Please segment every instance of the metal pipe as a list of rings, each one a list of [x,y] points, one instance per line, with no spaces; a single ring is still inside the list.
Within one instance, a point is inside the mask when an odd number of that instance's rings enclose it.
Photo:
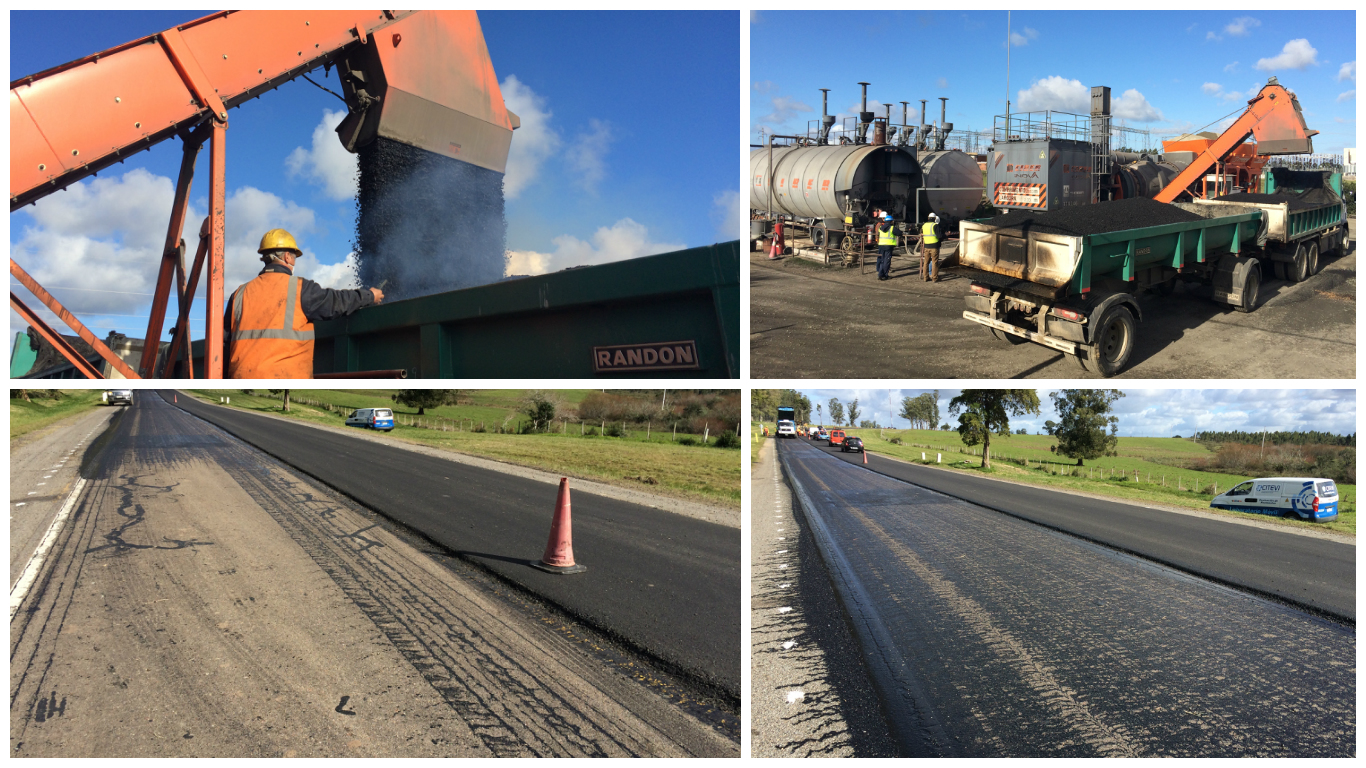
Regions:
[[[385,370],[357,371],[315,374],[314,379],[406,379],[408,375],[406,369],[389,369]]]
[[[205,260],[208,248],[209,220],[207,217],[201,225],[196,255],[192,266],[186,291],[186,300],[180,307],[176,325],[162,374],[162,378],[171,378],[179,351],[183,349],[183,356],[186,363],[186,378],[194,379],[193,359],[190,353],[189,330],[189,318],[194,297]]]
[[[867,101],[866,96],[867,86],[871,83],[865,82],[861,82],[858,84],[862,87],[861,108],[861,112],[866,113],[867,111]]]
[[[116,370],[129,380],[142,378],[70,312],[11,258],[11,274],[61,320],[69,326],[83,341],[89,345]]]

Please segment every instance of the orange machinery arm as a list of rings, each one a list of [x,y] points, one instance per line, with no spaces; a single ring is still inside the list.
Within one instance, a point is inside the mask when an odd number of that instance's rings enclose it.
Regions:
[[[1307,129],[1297,98],[1277,82],[1274,76],[1250,102],[1247,110],[1153,198],[1158,201],[1168,203],[1172,202],[1250,136],[1257,135],[1257,155],[1312,153],[1312,136],[1319,132]]]
[[[228,110],[324,64],[339,62],[373,40],[367,60],[378,60],[364,86],[383,108],[371,111],[366,139],[377,133],[502,172],[516,117],[505,109],[475,12],[357,11],[225,11],[11,82],[11,211],[209,120],[226,122]],[[471,157],[472,151],[488,144],[481,156]]]

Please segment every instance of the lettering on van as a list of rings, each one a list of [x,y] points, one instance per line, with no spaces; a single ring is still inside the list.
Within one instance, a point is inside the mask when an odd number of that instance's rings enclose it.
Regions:
[[[593,348],[594,371],[599,373],[664,370],[677,370],[700,369],[700,361],[695,340],[629,345],[599,346]]]
[[[1277,484],[1262,484],[1256,486],[1256,493],[1280,493],[1281,489],[1281,485]]]

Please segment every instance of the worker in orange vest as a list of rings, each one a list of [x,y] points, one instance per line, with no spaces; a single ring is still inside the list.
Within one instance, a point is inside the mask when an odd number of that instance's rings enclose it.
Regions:
[[[314,322],[351,314],[358,309],[382,302],[384,293],[378,288],[343,290],[327,289],[310,280],[292,275],[296,259],[303,255],[291,234],[283,229],[273,229],[264,234],[258,250],[266,266],[256,278],[240,287],[232,295],[225,309],[224,328],[225,355],[228,378],[265,379],[309,379],[313,377]]]

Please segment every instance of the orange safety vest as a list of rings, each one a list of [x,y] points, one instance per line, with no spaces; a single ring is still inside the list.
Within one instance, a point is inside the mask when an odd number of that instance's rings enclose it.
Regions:
[[[304,315],[300,299],[302,284],[301,278],[277,272],[264,272],[232,294],[225,332],[229,345],[227,376],[231,378],[260,379],[309,379],[313,378],[314,326]]]

